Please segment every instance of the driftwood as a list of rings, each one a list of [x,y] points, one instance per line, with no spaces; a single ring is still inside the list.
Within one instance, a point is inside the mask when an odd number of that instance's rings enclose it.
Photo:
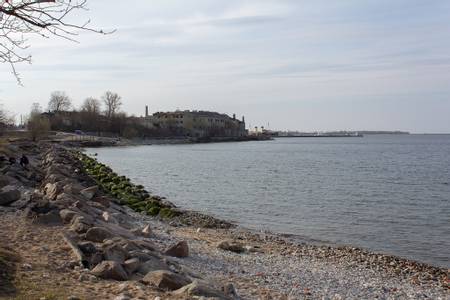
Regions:
[[[71,249],[73,253],[81,264],[83,266],[86,268],[89,267],[89,262],[84,254],[78,246],[76,240],[67,233],[65,232],[62,233],[63,238],[67,244]]]

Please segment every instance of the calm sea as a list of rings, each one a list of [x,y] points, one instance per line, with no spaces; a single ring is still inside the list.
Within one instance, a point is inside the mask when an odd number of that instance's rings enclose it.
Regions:
[[[291,234],[303,241],[353,245],[385,253],[392,254],[444,267],[450,267],[450,135],[378,135],[359,138],[280,138],[273,141],[210,144],[145,146],[118,148],[88,149],[88,153],[98,153],[98,159],[135,182],[144,185],[150,192],[166,197],[180,207],[205,212],[237,223],[249,228]]]

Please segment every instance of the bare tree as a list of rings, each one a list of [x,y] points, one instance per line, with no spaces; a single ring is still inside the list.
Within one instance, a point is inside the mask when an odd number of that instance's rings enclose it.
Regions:
[[[20,78],[18,72],[16,71],[15,64],[23,62],[31,62],[31,55],[22,53],[29,47],[26,36],[37,35],[45,38],[49,38],[55,36],[74,41],[80,30],[89,31],[104,34],[111,33],[89,27],[90,19],[80,23],[72,23],[70,20],[72,15],[81,11],[87,10],[87,0],[0,0],[0,63],[7,63],[11,66],[12,72],[20,84]]]
[[[31,114],[27,126],[28,131],[33,141],[35,141],[39,138],[43,136],[47,135],[50,130],[50,122],[48,118],[39,114]]]
[[[61,91],[56,91],[51,94],[49,103],[48,104],[48,110],[52,112],[57,112],[66,111],[70,110],[71,106],[72,106],[70,98],[67,96],[65,92]]]
[[[42,114],[43,111],[41,105],[38,103],[36,102],[32,104],[31,109],[30,116],[38,115]]]
[[[102,98],[103,101],[106,107],[105,110],[105,114],[108,118],[112,118],[119,110],[121,105],[122,105],[121,98],[118,94],[110,91],[107,91]]]
[[[86,112],[90,114],[99,114],[101,109],[101,104],[99,100],[95,98],[91,97],[87,98],[86,98],[81,107],[81,111]]]
[[[14,125],[15,119],[14,121],[14,116],[4,109],[2,104],[0,104],[0,130],[12,125]]]

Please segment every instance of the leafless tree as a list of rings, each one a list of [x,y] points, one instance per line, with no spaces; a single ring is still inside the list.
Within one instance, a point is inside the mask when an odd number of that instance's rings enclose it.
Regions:
[[[32,104],[31,109],[30,116],[39,115],[41,114],[43,110],[42,109],[41,105],[38,103],[36,102]]]
[[[87,98],[86,98],[81,107],[81,111],[84,112],[86,112],[90,114],[99,114],[101,109],[101,104],[99,100],[95,98],[91,97]]]
[[[14,64],[25,62],[31,62],[31,55],[22,53],[29,47],[27,40],[27,36],[36,35],[46,38],[55,36],[74,41],[80,30],[89,31],[103,34],[112,33],[90,28],[90,19],[77,24],[68,20],[74,14],[87,9],[87,0],[0,0],[0,63],[6,63],[11,65],[12,72],[20,84],[20,78]]]
[[[119,110],[121,105],[122,105],[121,98],[118,94],[110,91],[107,91],[102,98],[103,101],[105,105],[105,114],[108,118],[112,118]]]
[[[71,106],[72,106],[70,98],[67,96],[65,92],[61,91],[56,91],[51,94],[49,103],[48,104],[48,110],[52,112],[57,112],[66,111],[70,110]]]
[[[4,109],[2,104],[0,104],[0,129],[4,128],[11,125],[14,125],[15,119],[14,121],[14,116]]]
[[[50,122],[48,118],[40,114],[30,114],[30,117],[28,121],[27,128],[31,138],[34,141],[43,136],[47,135],[50,130]]]

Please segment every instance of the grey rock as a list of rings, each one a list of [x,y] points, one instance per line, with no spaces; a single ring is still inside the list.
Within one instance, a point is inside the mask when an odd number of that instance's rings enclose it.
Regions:
[[[106,229],[101,227],[93,227],[88,230],[87,230],[85,238],[90,241],[97,242],[102,242],[106,239],[112,238],[115,235]]]
[[[6,206],[14,202],[19,200],[21,198],[21,194],[19,190],[12,186],[5,186],[0,192],[0,205],[5,206]]]
[[[87,200],[89,200],[93,199],[96,194],[97,193],[99,189],[98,186],[94,186],[87,188],[80,191],[80,194],[84,196]]]
[[[190,256],[189,255],[189,249],[188,245],[186,241],[182,241],[172,246],[168,249],[165,251],[165,255],[182,258]]]
[[[224,250],[233,252],[237,253],[241,253],[245,251],[245,249],[243,245],[241,243],[229,240],[224,240],[226,241],[222,241],[217,244],[217,248]]]
[[[145,275],[150,272],[152,271],[161,270],[169,270],[169,268],[167,264],[161,259],[155,257],[151,257],[151,258],[142,264],[140,266],[138,270],[139,273]]]
[[[103,261],[94,268],[91,272],[94,275],[101,278],[106,279],[112,279],[121,281],[125,281],[128,280],[128,276],[126,272],[120,263],[113,261]]]
[[[78,213],[71,210],[67,209],[64,209],[60,211],[59,214],[64,223],[71,223],[72,220],[77,214]]]
[[[71,223],[70,230],[79,233],[85,233],[92,227],[92,223],[89,219],[84,217],[85,216],[76,216],[72,219]]]
[[[130,257],[134,258],[138,258],[141,262],[144,262],[149,260],[153,257],[147,253],[141,252],[143,251],[135,250],[131,250],[133,251],[129,251],[129,253]]]
[[[127,260],[123,263],[124,270],[125,269],[126,270],[129,275],[130,273],[130,275],[134,273],[138,270],[140,265],[141,265],[141,260],[140,262],[139,258],[132,258]]]
[[[228,299],[223,292],[219,291],[215,289],[210,285],[206,283],[196,280],[191,283],[173,292],[172,294],[178,296],[183,296],[188,297],[192,296],[209,297],[213,297],[219,299]]]
[[[117,244],[112,244],[114,245],[109,245],[105,247],[104,251],[104,255],[106,259],[106,260],[120,262],[118,263],[123,263],[128,257],[128,253],[124,248]]]
[[[142,280],[145,283],[150,284],[159,288],[167,291],[171,291],[176,290],[192,282],[184,276],[168,271],[164,270],[159,270],[157,271],[153,271],[148,273]]]

